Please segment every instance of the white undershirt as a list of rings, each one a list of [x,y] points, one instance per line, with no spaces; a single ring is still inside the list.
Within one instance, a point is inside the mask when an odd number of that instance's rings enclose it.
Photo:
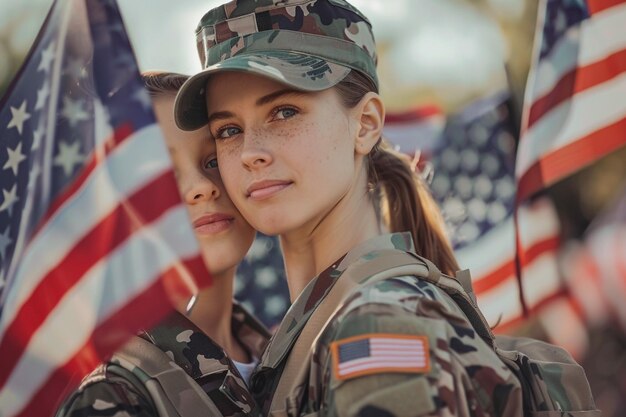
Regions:
[[[244,363],[233,360],[234,364],[244,380],[248,385],[251,374],[259,361],[257,358],[253,358],[252,362]]]

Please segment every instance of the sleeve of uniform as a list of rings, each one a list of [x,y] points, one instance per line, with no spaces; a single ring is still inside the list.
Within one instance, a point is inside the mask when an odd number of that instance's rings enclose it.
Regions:
[[[71,395],[57,413],[55,417],[94,417],[98,416],[133,417],[158,417],[157,412],[153,408],[149,400],[134,389],[128,381],[104,379],[99,381],[87,384]]]
[[[421,296],[407,296],[399,302],[395,293],[393,302],[387,302],[385,293],[380,293],[343,316],[330,326],[323,343],[328,347],[323,379],[328,382],[323,393],[324,416],[432,416],[509,415],[506,409],[520,404],[509,404],[508,397],[517,385],[511,380],[512,375],[491,349],[479,337],[467,322],[438,301]]]

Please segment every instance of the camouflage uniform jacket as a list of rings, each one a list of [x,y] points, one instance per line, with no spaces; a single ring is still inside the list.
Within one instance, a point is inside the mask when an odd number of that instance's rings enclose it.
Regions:
[[[366,281],[351,293],[329,321],[312,348],[308,372],[285,399],[288,416],[522,416],[522,393],[519,381],[494,352],[476,333],[461,310],[449,296],[436,286],[412,276],[400,276],[370,284]],[[269,409],[268,393],[274,392],[292,346],[299,335],[307,330],[307,320],[348,266],[380,249],[397,249],[414,252],[410,234],[392,234],[374,238],[355,248],[313,279],[293,305],[270,342],[251,380],[251,391],[266,414]],[[411,359],[403,358],[407,365],[393,364],[393,351],[376,363],[376,352],[361,349],[363,345],[374,346],[377,340],[392,344],[392,350],[407,343],[424,343],[418,363],[411,364]]]
[[[241,416],[258,415],[259,411],[236,367],[221,348],[182,314],[175,312],[156,327],[149,331],[142,332],[139,336],[149,341],[165,352],[180,367],[200,385],[220,411],[222,416]],[[130,372],[127,378],[106,370],[113,364],[109,363],[102,365],[86,378],[81,387],[68,398],[63,406],[57,413],[57,417],[117,416],[145,416],[156,417],[158,414],[147,391],[140,387],[141,373]],[[269,334],[265,327],[236,303],[233,307],[232,327],[233,334],[250,355],[258,358],[269,338]]]

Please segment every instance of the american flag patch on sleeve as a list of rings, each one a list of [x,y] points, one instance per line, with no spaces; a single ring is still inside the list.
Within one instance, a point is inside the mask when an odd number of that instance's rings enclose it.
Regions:
[[[331,350],[333,362],[333,372],[337,380],[344,380],[360,376],[389,372],[396,373],[426,373],[430,371],[429,345],[427,336],[419,336],[396,334],[366,334],[339,340],[331,343]]]

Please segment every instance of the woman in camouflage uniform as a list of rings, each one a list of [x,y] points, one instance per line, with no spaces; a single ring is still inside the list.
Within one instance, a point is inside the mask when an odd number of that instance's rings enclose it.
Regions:
[[[153,99],[155,111],[171,154],[182,197],[187,206],[204,258],[212,273],[213,285],[201,291],[189,306],[178,306],[178,310],[158,326],[139,335],[169,356],[177,367],[181,368],[207,393],[213,405],[204,412],[197,410],[194,414],[230,416],[258,415],[258,408],[248,391],[246,383],[269,337],[267,329],[232,300],[235,269],[250,247],[255,233],[233,205],[223,187],[217,168],[214,143],[208,140],[209,133],[206,127],[190,132],[179,131],[174,123],[172,111],[176,92],[188,77],[169,73],[144,74],[144,81]],[[56,416],[160,416],[155,404],[163,398],[152,398],[143,383],[146,369],[135,369],[131,372],[119,371],[114,357],[112,363],[105,364],[87,377],[79,389],[70,396]],[[174,387],[175,392],[166,392],[170,399],[185,401],[184,390],[191,388],[182,382]],[[140,364],[143,359],[139,353],[137,360]]]
[[[455,302],[435,284],[406,274],[368,284],[369,271],[362,272],[362,283],[341,304],[341,309],[321,318],[322,330],[318,313],[333,290],[347,280],[345,270],[369,262],[384,273],[388,252],[399,251],[415,252],[433,262],[443,273],[454,274],[458,267],[442,227],[441,217],[426,188],[403,159],[385,147],[381,139],[385,110],[378,92],[375,45],[369,21],[345,0],[235,0],[211,10],[202,19],[195,33],[204,70],[190,78],[177,94],[175,113],[177,125],[186,131],[208,123],[215,142],[221,175],[230,197],[247,220],[262,233],[280,235],[290,293],[293,304],[267,348],[252,378],[252,393],[263,405],[263,414],[278,416],[521,416],[522,393],[519,382],[475,330]],[[295,352],[301,340],[312,340],[305,357]]]

